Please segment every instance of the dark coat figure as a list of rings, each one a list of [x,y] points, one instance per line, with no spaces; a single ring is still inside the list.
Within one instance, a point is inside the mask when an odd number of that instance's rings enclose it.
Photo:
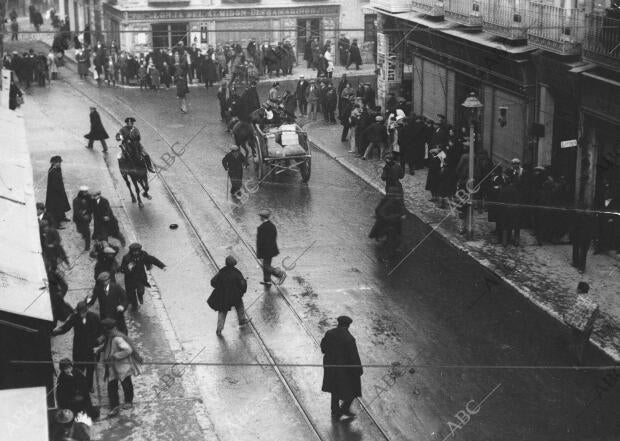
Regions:
[[[89,311],[85,302],[79,302],[76,308],[77,311],[70,316],[69,319],[60,326],[52,331],[52,336],[63,335],[73,328],[73,341],[72,356],[76,366],[75,367],[86,371],[86,377],[89,391],[92,388],[95,368],[93,364],[80,364],[80,362],[94,362],[96,359],[93,349],[99,345],[98,339],[103,333],[99,317],[97,314]]]
[[[53,271],[57,269],[59,262],[64,262],[68,265],[68,259],[65,251],[62,245],[60,236],[57,230],[48,224],[44,223],[43,224],[41,240],[42,238],[42,251],[44,262],[47,268]]]
[[[575,211],[571,212],[570,238],[572,245],[572,265],[580,271],[584,273],[586,265],[587,254],[593,239],[596,225],[596,221],[594,215],[584,208],[580,209],[578,207]]]
[[[100,141],[103,147],[103,152],[107,151],[107,146],[105,140],[109,138],[109,137],[102,123],[101,118],[98,112],[95,108],[91,108],[90,115],[89,114],[90,122],[90,130],[88,134],[84,135],[85,138],[89,140],[87,148],[92,148],[95,140]]]
[[[100,241],[107,241],[110,236],[118,239],[124,247],[125,240],[120,232],[118,222],[112,211],[108,200],[100,196],[100,194],[95,194],[95,197],[92,203],[92,208],[94,224],[93,233],[93,238]]]
[[[349,51],[349,55],[346,66],[348,68],[351,64],[355,64],[356,65],[356,69],[359,70],[359,67],[362,63],[362,59],[360,51],[358,44],[356,40],[353,40],[353,42],[350,47]]]
[[[60,222],[66,220],[65,213],[71,209],[65,189],[60,164],[63,160],[59,156],[55,156],[51,160],[52,164],[48,172],[46,199],[45,205],[47,212],[53,220],[54,226],[58,226]]]
[[[398,187],[402,189],[402,185],[400,181],[404,176],[404,171],[400,164],[393,161],[393,158],[389,157],[387,160],[382,172],[381,178],[386,184],[385,191],[387,192],[390,187]]]
[[[85,251],[89,251],[90,247],[91,236],[90,233],[90,224],[92,220],[92,209],[93,207],[91,198],[87,188],[82,188],[74,199],[72,204],[73,210],[73,220],[76,226],[76,230],[80,233],[85,242]]]
[[[72,370],[71,375],[65,372],[61,372],[57,379],[56,394],[57,406],[62,409],[69,409],[76,415],[80,412],[86,412],[91,418],[95,417],[96,412],[94,410],[89,393],[90,389],[87,378],[78,370]]]
[[[98,242],[95,248],[96,262],[94,268],[94,279],[96,280],[101,273],[106,272],[110,274],[112,282],[116,283],[116,275],[120,270],[120,266],[116,258],[119,251],[119,248],[103,242]]]
[[[23,93],[22,92],[16,84],[12,81],[11,82],[9,94],[9,108],[10,110],[14,110],[18,107],[19,107],[17,98],[19,97],[23,97]]]
[[[440,149],[431,149],[429,152],[429,165],[425,189],[431,192],[432,197],[434,198],[438,197],[441,181],[441,173],[442,169],[441,164],[441,160],[439,156]]]
[[[322,391],[332,393],[331,407],[332,416],[338,418],[343,415],[353,416],[349,409],[354,398],[361,397],[361,378],[363,370],[355,339],[347,329],[352,321],[349,317],[338,317],[338,327],[327,331],[320,344],[321,350],[324,355],[323,362],[324,366],[335,365],[351,365],[351,367],[324,367],[324,374],[322,386]],[[339,400],[343,401],[341,406]]]
[[[279,250],[277,244],[277,230],[274,224],[269,220],[265,220],[257,229],[257,237],[256,254],[259,259],[272,258],[279,254]]]
[[[611,250],[615,250],[620,252],[620,215],[616,213],[620,212],[620,198],[614,197],[610,184],[606,183],[603,188],[600,195],[597,199],[596,206],[599,211],[597,218],[597,234],[596,253],[605,252]]]
[[[145,287],[151,287],[148,281],[146,271],[155,266],[161,269],[165,269],[166,265],[155,257],[142,250],[142,246],[138,243],[134,243],[129,246],[129,251],[122,259],[120,270],[125,276],[124,280],[126,293],[134,310],[138,309],[138,303],[142,305]]]
[[[115,320],[118,329],[126,335],[128,334],[125,320],[124,313],[128,305],[128,302],[125,290],[117,284],[110,281],[108,273],[102,273],[99,277],[97,283],[92,292],[92,296],[87,302],[89,306],[98,301],[101,320],[108,318]]]
[[[302,78],[297,82],[295,94],[302,116],[307,114],[307,105],[308,101],[307,100],[306,93],[308,89],[309,83],[304,79]]]
[[[247,106],[248,114],[260,108],[261,106],[259,97],[256,88],[256,84],[251,84],[249,88],[244,92],[244,101],[246,108]]]
[[[57,322],[63,322],[74,312],[72,307],[64,299],[65,296],[68,290],[68,286],[61,272],[57,270],[51,270],[48,268],[47,274],[49,287],[49,291],[53,317],[54,325]]]
[[[386,196],[381,200],[375,210],[375,214],[376,220],[369,234],[369,238],[380,239],[387,236],[388,241],[388,245],[394,245],[395,238],[402,233],[402,218],[406,213],[401,189],[397,187],[390,187],[387,192]]]
[[[209,306],[216,311],[221,312],[229,312],[233,306],[238,308],[247,289],[247,282],[240,271],[236,267],[228,265],[224,267],[212,278],[210,283],[214,290],[208,300]]]
[[[502,188],[505,184],[503,173],[503,169],[501,167],[497,167],[495,174],[490,178],[490,187],[489,192],[487,196],[489,204],[488,207],[488,216],[487,220],[490,222],[498,222],[500,208],[497,204],[499,201],[500,193]]]
[[[234,197],[241,188],[243,176],[243,166],[247,163],[247,159],[242,154],[238,146],[234,146],[234,150],[226,154],[222,160],[222,164],[225,170],[226,170],[231,181],[231,187],[230,192]]]
[[[500,191],[499,198],[501,203],[499,213],[499,221],[502,227],[502,243],[505,247],[511,241],[515,246],[519,246],[520,232],[520,206],[521,200],[515,177],[509,173],[507,183]]]

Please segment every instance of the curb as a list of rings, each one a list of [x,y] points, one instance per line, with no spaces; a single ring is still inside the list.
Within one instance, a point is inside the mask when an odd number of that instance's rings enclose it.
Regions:
[[[562,324],[563,326],[568,327],[560,314],[548,306],[538,301],[533,294],[531,290],[519,286],[513,281],[502,273],[497,266],[485,258],[478,256],[476,252],[471,250],[464,244],[453,237],[444,233],[436,226],[434,226],[412,210],[408,208],[408,210],[422,222],[434,231],[438,237],[446,243],[462,252],[471,258],[479,265],[491,273],[513,289],[524,298]],[[321,142],[314,141],[309,134],[308,138],[312,145],[340,164],[346,169],[363,180],[381,194],[385,196],[385,191],[383,187],[375,182],[369,177],[367,173],[342,158],[346,156],[339,156],[326,149]],[[589,341],[596,347],[615,361],[620,363],[620,351],[615,348],[607,346],[593,337]],[[313,128],[321,123],[317,121],[309,121],[302,126],[306,130]],[[407,200],[405,197],[405,202],[407,206]]]

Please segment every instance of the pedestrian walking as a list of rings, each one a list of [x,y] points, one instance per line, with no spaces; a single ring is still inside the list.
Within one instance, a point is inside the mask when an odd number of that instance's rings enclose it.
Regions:
[[[247,289],[247,282],[242,273],[235,267],[237,263],[236,259],[232,256],[228,256],[225,261],[225,265],[211,280],[211,285],[214,289],[207,302],[212,309],[218,312],[218,319],[216,331],[217,336],[222,336],[222,331],[228,313],[233,306],[236,310],[239,326],[243,326],[249,322],[245,317],[245,312],[243,300],[243,296]]]
[[[175,81],[177,90],[177,96],[180,100],[180,109],[183,114],[188,112],[186,95],[190,92],[189,91],[187,80],[185,75],[176,75]]]
[[[56,390],[56,403],[59,408],[69,409],[75,414],[83,412],[93,419],[97,419],[99,415],[98,410],[93,407],[90,395],[90,388],[88,385],[87,379],[82,372],[74,368],[72,361],[66,357],[59,361],[59,368],[61,372],[58,376]]]
[[[572,214],[572,223],[570,231],[570,238],[572,245],[572,266],[578,269],[581,274],[585,272],[587,256],[588,251],[591,245],[595,229],[595,217],[589,211],[586,206],[578,206]]]
[[[81,186],[76,196],[73,200],[72,206],[73,208],[73,220],[76,226],[76,230],[80,233],[85,242],[84,251],[89,251],[91,240],[90,225],[92,218],[92,199],[89,193],[89,188],[86,186]]]
[[[122,259],[120,270],[125,276],[125,289],[130,303],[134,311],[138,310],[139,306],[143,304],[143,298],[146,287],[151,287],[148,281],[146,271],[152,269],[153,265],[165,271],[166,271],[166,265],[158,259],[144,251],[141,244],[137,243],[132,243],[129,247],[129,251]]]
[[[296,97],[300,111],[302,117],[307,115],[308,100],[307,99],[307,90],[309,85],[304,76],[300,74],[296,87]]]
[[[317,112],[319,103],[320,91],[314,79],[310,79],[309,86],[307,89],[306,94],[306,100],[310,107],[309,110],[309,117],[315,122],[317,117]]]
[[[238,193],[241,188],[243,176],[243,169],[244,165],[247,165],[248,161],[240,151],[239,146],[233,145],[230,152],[227,153],[222,160],[222,165],[227,172],[231,182],[231,187],[230,192],[233,197],[239,197]]]
[[[96,286],[93,289],[92,296],[87,299],[87,305],[90,306],[97,300],[99,305],[99,309],[101,320],[110,319],[115,321],[117,326],[124,334],[128,334],[124,314],[128,304],[126,293],[121,286],[110,281],[110,273],[104,272],[98,275]]]
[[[123,390],[124,400],[124,409],[131,409],[133,405],[134,391],[132,377],[140,375],[140,366],[142,363],[142,358],[138,352],[136,346],[133,342],[126,334],[117,328],[116,322],[112,319],[108,318],[101,321],[104,328],[105,342],[96,350],[102,352],[102,358],[105,363],[105,369],[104,380],[107,380],[107,388],[111,411],[107,417],[117,416],[120,410],[119,404],[118,383],[120,382]]]
[[[85,373],[86,377],[88,390],[93,390],[93,383],[96,357],[93,351],[99,344],[99,339],[102,335],[103,331],[100,319],[96,313],[89,311],[86,301],[80,301],[76,306],[75,312],[71,314],[67,320],[51,332],[52,337],[65,334],[73,328],[73,339],[72,356],[75,363],[75,367]]]
[[[381,178],[386,184],[385,188],[386,194],[390,187],[399,187],[402,191],[402,185],[400,181],[404,176],[404,171],[400,164],[393,159],[395,159],[393,153],[388,153],[385,157],[385,164],[383,168]]]
[[[89,118],[90,118],[90,130],[88,134],[84,135],[85,138],[88,139],[88,144],[85,148],[93,149],[94,141],[96,140],[100,141],[104,153],[108,151],[106,141],[109,137],[103,125],[99,114],[95,106],[91,106]]]
[[[280,253],[277,244],[277,230],[275,226],[270,220],[271,214],[269,210],[260,210],[259,215],[262,223],[257,229],[257,243],[256,250],[257,258],[262,259],[263,275],[263,281],[260,283],[268,287],[272,285],[271,276],[274,275],[279,279],[277,283],[279,286],[283,283],[286,277],[286,273],[280,269],[272,267],[272,259]]]
[[[121,248],[125,246],[125,238],[121,233],[119,227],[118,222],[113,213],[108,200],[101,196],[101,191],[95,191],[92,196],[93,202],[92,201],[93,223],[93,238],[99,241],[108,241],[109,237],[113,237],[119,240],[121,244]]]
[[[96,257],[96,262],[94,268],[94,280],[97,281],[99,275],[104,272],[108,273],[112,282],[116,284],[116,275],[120,270],[120,266],[116,258],[119,251],[119,248],[109,244],[106,242],[96,242],[95,246],[91,255]]]
[[[327,331],[320,344],[321,350],[324,355],[323,361],[324,371],[322,391],[331,393],[331,412],[332,418],[337,420],[344,416],[351,418],[357,416],[349,409],[355,397],[361,397],[361,378],[363,370],[355,339],[348,330],[353,320],[347,316],[341,316],[337,318],[338,327]]]
[[[65,189],[63,179],[61,167],[62,160],[61,156],[57,155],[50,159],[51,166],[48,171],[46,198],[45,206],[48,214],[52,222],[52,226],[56,228],[60,227],[61,222],[69,221],[65,214],[71,209]]]

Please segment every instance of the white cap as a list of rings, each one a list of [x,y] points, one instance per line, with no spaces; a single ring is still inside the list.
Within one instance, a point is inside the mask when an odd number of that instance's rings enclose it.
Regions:
[[[79,187],[79,191],[83,192],[87,192],[89,191],[89,187],[84,185],[83,185]]]

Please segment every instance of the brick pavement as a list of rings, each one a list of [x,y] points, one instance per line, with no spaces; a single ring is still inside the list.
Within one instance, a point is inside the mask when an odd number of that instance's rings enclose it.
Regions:
[[[620,360],[620,270],[620,259],[614,255],[588,255],[586,272],[582,276],[571,264],[572,248],[568,243],[539,246],[530,231],[521,230],[521,244],[518,248],[511,245],[505,248],[498,244],[496,237],[492,232],[494,225],[488,222],[486,212],[475,212],[475,237],[470,241],[458,233],[461,221],[446,208],[441,208],[430,200],[430,194],[425,189],[427,170],[419,170],[413,175],[406,174],[402,181],[405,192],[406,205],[409,211],[433,228],[447,241],[473,258],[524,296],[558,320],[562,321],[575,305],[577,283],[583,280],[590,284],[592,297],[600,306],[602,318],[597,321],[592,339],[595,344],[616,360]],[[308,123],[305,127],[316,146],[352,172],[365,180],[379,191],[384,192],[384,183],[380,178],[383,162],[376,160],[365,161],[347,152],[349,146],[340,142],[341,126],[318,121]],[[375,207],[369,207],[369,216]]]

